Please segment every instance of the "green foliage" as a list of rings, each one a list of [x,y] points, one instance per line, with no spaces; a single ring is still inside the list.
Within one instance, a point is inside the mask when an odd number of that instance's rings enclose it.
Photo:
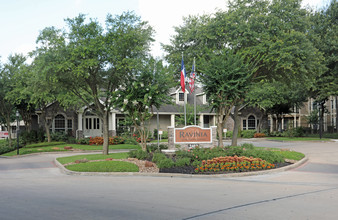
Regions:
[[[181,158],[177,160],[176,159],[175,165],[176,167],[180,167],[189,166],[191,161],[191,159],[189,158]]]
[[[187,126],[192,125],[194,125],[194,105],[187,103],[186,106],[186,122]],[[175,118],[175,122],[176,126],[184,126],[185,124],[184,115],[176,115]],[[202,112],[202,111],[206,110],[207,107],[205,106],[197,105],[196,108],[196,113]],[[177,111],[180,112],[184,112],[184,107],[182,106],[177,106]],[[196,122],[198,123],[200,115],[196,115]]]
[[[144,150],[146,149],[146,142],[150,132],[146,129],[146,123],[153,115],[153,107],[159,108],[163,104],[167,104],[171,103],[171,98],[168,94],[169,90],[173,85],[171,75],[169,75],[167,68],[163,65],[161,61],[157,61],[153,59],[147,59],[138,67],[138,71],[134,73],[134,75],[128,79],[120,89],[112,93],[113,98],[113,104],[121,110],[133,123],[137,131],[138,135],[141,139],[140,142]]]
[[[283,132],[282,135],[284,137],[303,137],[304,135],[304,131],[303,127],[298,127],[296,128],[291,128]]]
[[[51,133],[51,140],[54,141],[61,141],[65,142],[67,141],[69,136],[68,135],[67,133],[63,132],[53,132],[55,133]]]
[[[83,138],[81,139],[80,139],[76,142],[79,144],[89,145],[90,139],[91,138]]]
[[[175,164],[173,160],[169,158],[166,158],[160,161],[156,164],[158,168],[170,168],[175,166]]]
[[[148,143],[147,147],[147,151],[150,152],[154,152],[158,150],[158,146],[159,148],[159,150],[166,149],[168,149],[168,146],[164,144],[160,144],[159,146],[156,144],[151,144],[149,145]]]
[[[132,158],[136,158],[140,160],[144,160],[149,157],[149,153],[143,150],[139,149],[140,150],[133,150],[128,153],[128,157]]]
[[[246,138],[253,138],[255,133],[256,133],[256,130],[243,130],[241,133],[241,137]]]
[[[17,148],[16,147],[13,143],[11,147],[8,142],[0,142],[0,155],[13,151]]]
[[[241,156],[251,157],[251,156],[255,158],[260,158],[270,163],[280,163],[284,161],[284,157],[280,154],[273,151],[263,150],[256,149],[252,150],[249,149],[242,152]]]
[[[37,130],[25,131],[20,132],[19,139],[20,137],[20,142],[24,145],[31,143],[43,142],[45,139],[44,131],[41,129]]]
[[[156,163],[156,164],[163,160],[164,160],[168,157],[164,156],[166,155],[162,153],[154,153],[153,155],[152,162]]]

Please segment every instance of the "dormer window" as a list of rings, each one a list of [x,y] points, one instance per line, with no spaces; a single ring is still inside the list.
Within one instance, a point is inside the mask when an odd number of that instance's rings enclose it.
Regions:
[[[184,93],[179,93],[179,101],[182,101],[183,103],[184,99]]]

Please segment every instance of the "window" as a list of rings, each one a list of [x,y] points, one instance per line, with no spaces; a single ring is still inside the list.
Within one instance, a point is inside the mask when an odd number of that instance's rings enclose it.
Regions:
[[[54,120],[54,124],[55,132],[65,132],[65,117],[62,115],[60,114],[56,116]]]
[[[93,118],[93,129],[99,129],[100,127],[100,122],[99,118]]]
[[[179,101],[184,101],[184,93],[179,93]]]
[[[246,121],[247,120],[243,120],[243,130],[247,130]]]
[[[92,123],[91,118],[87,118],[85,119],[86,129],[92,129]]]
[[[253,130],[256,129],[256,121],[255,117],[251,115],[251,116],[248,117],[248,128],[249,130]]]

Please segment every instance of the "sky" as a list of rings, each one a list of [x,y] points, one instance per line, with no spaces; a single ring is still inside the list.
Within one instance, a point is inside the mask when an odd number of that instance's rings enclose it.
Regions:
[[[104,22],[107,14],[118,15],[126,11],[133,11],[144,20],[149,22],[156,32],[154,36],[156,41],[152,47],[152,54],[157,57],[162,58],[163,54],[160,43],[168,44],[171,36],[175,34],[173,27],[181,25],[183,16],[194,15],[201,15],[207,13],[212,13],[219,9],[226,10],[226,0],[0,0],[0,62],[5,63],[10,54],[20,53],[24,55],[35,49],[36,43],[35,43],[40,31],[47,27],[54,26],[58,28],[64,28],[66,25],[64,21],[65,18],[73,18],[77,16],[81,13],[86,15],[91,18],[96,18],[104,27]],[[303,5],[309,5],[314,8],[320,8],[329,0],[303,0]]]

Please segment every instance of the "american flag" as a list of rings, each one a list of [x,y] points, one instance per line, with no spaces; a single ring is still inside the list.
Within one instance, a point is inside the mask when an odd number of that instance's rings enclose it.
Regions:
[[[192,72],[190,74],[189,80],[188,78],[190,92],[193,93],[194,89],[195,89],[195,85],[194,84],[196,75],[195,74],[195,65],[193,64],[192,68]]]

